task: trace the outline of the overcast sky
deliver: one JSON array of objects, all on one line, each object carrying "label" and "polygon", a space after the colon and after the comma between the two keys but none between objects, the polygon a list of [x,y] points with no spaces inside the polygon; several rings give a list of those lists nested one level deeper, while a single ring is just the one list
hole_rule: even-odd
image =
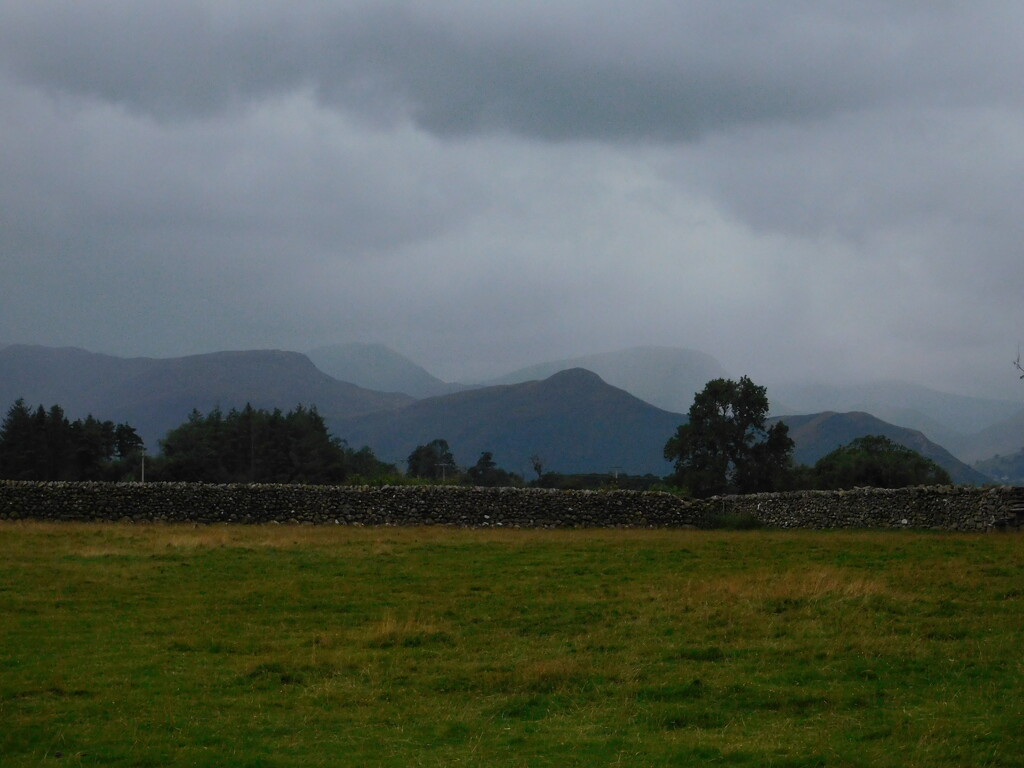
[{"label": "overcast sky", "polygon": [[244,348],[308,349],[349,340],[386,343],[447,380],[480,378],[544,360],[650,344],[693,348],[715,355],[730,372],[760,380],[901,378],[948,391],[1024,398],[1011,364],[1024,337],[1024,5],[1003,0],[561,1],[96,0],[0,0],[0,341],[74,346],[121,355],[167,356]]}]

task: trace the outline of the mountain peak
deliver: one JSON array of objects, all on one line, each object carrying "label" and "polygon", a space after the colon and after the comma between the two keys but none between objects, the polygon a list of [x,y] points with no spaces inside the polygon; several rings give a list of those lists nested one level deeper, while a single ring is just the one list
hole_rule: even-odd
[{"label": "mountain peak", "polygon": [[605,385],[606,383],[599,375],[585,368],[578,367],[563,370],[553,374],[543,381],[545,384],[571,387]]},{"label": "mountain peak", "polygon": [[695,395],[712,379],[727,377],[727,373],[717,360],[707,354],[690,349],[660,346],[643,346],[543,363],[518,370],[486,383],[491,384],[510,384],[547,378],[556,373],[570,369],[585,369],[594,373],[611,386],[625,390],[637,397],[664,410],[682,413],[688,411]]},{"label": "mountain peak", "polygon": [[623,472],[664,474],[670,468],[662,454],[664,444],[685,417],[657,408],[612,385],[590,370],[577,367],[559,371],[544,379],[479,388],[445,396],[424,399],[400,409],[334,422],[335,432],[353,445],[370,444],[379,456],[399,457],[408,455],[417,445],[441,436],[449,442],[457,462],[468,466],[484,451],[492,452],[498,464],[521,471],[531,464],[531,456],[540,455],[551,470],[562,472],[602,472],[618,466]]},{"label": "mountain peak", "polygon": [[70,417],[82,417],[90,413],[98,418],[131,423],[152,449],[167,430],[183,422],[194,407],[204,412],[216,407],[226,410],[249,402],[256,407],[288,409],[300,404],[317,407],[323,416],[345,417],[406,405],[411,398],[363,389],[334,379],[316,368],[305,354],[280,350],[245,350],[217,352],[173,358],[118,358],[77,349],[18,346],[0,350],[0,399],[9,403],[22,396],[31,404],[61,405]]}]

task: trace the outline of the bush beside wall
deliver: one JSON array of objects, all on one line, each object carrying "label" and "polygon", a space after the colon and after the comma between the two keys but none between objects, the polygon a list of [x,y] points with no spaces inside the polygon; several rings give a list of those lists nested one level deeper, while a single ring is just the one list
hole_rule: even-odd
[{"label": "bush beside wall", "polygon": [[447,486],[394,486],[372,487],[279,485],[224,485],[181,483],[77,483],[0,481],[0,520],[105,521],[267,524],[284,523],[367,525],[445,525],[467,527],[569,528],[582,527],[714,527],[723,519],[746,519],[774,528],[907,528],[976,531],[999,529],[1019,530],[1024,523],[1024,489],[1004,487],[986,489],[958,487],[821,491],[718,497],[698,502],[663,493],[627,491],[577,491]]}]

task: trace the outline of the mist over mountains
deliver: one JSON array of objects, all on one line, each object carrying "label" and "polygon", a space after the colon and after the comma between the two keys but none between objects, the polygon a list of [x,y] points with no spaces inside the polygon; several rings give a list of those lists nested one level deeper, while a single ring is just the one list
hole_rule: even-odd
[{"label": "mist over mountains", "polygon": [[[813,413],[823,411],[863,411],[892,423],[920,430],[934,440],[943,444],[965,461],[972,461],[992,455],[990,448],[994,441],[1006,450],[1005,440],[1000,440],[1002,426],[1008,424],[1024,424],[1024,404],[1014,401],[980,398],[943,392],[920,385],[899,381],[881,381],[844,386],[782,383],[769,385],[769,394],[778,406],[772,408],[774,413]],[[1020,447],[1021,440],[1019,436],[1012,444],[1012,450]],[[976,435],[988,433],[988,438],[977,439]],[[1017,430],[1017,436],[1024,435],[1024,431]]]},{"label": "mist over mountains", "polygon": [[386,392],[398,392],[417,398],[423,398],[452,393],[466,389],[465,385],[445,382],[434,376],[417,364],[382,344],[349,343],[316,348],[307,353],[309,358],[319,369],[336,378],[370,389]]},{"label": "mist over mountains", "polygon": [[[233,351],[176,358],[120,358],[79,349],[15,345],[0,348],[0,399],[8,405],[21,396],[30,406],[60,404],[72,418],[88,415],[134,424],[151,452],[157,452],[159,439],[196,409],[255,407],[288,410],[299,404],[316,406],[334,433],[354,446],[369,445],[380,458],[400,464],[415,446],[439,437],[448,440],[460,464],[473,464],[482,451],[492,451],[500,465],[521,473],[537,454],[551,471],[652,473],[664,475],[671,469],[661,454],[665,442],[683,420],[694,396],[711,378],[732,377],[710,354],[666,347],[641,347],[536,364],[492,380],[473,384],[444,382],[399,353],[377,344],[347,344],[318,348],[306,354],[276,350]],[[796,442],[795,459],[807,464],[859,435],[882,434],[935,460],[959,482],[980,483],[987,479],[964,462],[1018,451],[1024,431],[1024,411],[1018,403],[961,396],[899,381],[842,387],[767,383],[773,415],[784,417]]]}]

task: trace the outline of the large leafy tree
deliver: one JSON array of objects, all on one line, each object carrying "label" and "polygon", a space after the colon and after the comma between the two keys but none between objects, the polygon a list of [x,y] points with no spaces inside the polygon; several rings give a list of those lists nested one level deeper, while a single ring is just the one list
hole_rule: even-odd
[{"label": "large leafy tree", "polygon": [[947,485],[952,483],[949,473],[931,460],[908,448],[880,435],[868,435],[854,440],[818,460],[812,470],[816,487],[823,489],[844,489],[858,486],[892,488],[920,485]]},{"label": "large leafy tree", "polygon": [[437,480],[443,480],[453,477],[457,468],[447,440],[437,438],[426,444],[417,446],[407,458],[407,473],[410,477]]},{"label": "large leafy tree", "polygon": [[758,386],[745,376],[738,381],[721,378],[708,382],[703,391],[697,394],[689,411],[689,422],[679,426],[674,436],[667,441],[664,451],[665,458],[675,464],[674,481],[700,498],[727,493],[745,493],[773,490],[784,484],[794,444],[783,421],[767,427],[768,401],[765,387]]}]

